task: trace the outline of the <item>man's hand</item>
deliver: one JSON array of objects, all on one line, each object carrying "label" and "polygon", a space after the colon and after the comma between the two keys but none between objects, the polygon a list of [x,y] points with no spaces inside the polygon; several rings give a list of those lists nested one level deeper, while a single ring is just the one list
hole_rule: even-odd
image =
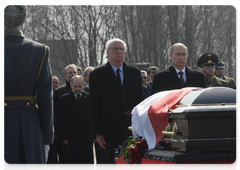
[{"label": "man's hand", "polygon": [[104,136],[100,134],[101,135],[96,135],[96,139],[100,146],[105,150],[106,149],[104,145],[106,145],[105,141]]},{"label": "man's hand", "polygon": [[63,142],[66,146],[70,145],[68,144],[68,140],[66,139],[64,139]]}]

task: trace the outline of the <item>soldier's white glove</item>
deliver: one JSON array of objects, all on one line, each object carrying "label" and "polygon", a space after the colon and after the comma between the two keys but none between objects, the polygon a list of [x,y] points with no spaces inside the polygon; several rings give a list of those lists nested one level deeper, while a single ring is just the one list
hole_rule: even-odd
[{"label": "soldier's white glove", "polygon": [[50,146],[48,145],[44,145],[45,147],[45,151],[46,163],[48,158],[48,153],[50,149]]}]

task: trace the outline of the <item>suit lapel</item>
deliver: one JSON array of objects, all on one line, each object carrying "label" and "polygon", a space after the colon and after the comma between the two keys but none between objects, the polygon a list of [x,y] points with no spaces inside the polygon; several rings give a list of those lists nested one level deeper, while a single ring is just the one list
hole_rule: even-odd
[{"label": "suit lapel", "polygon": [[182,84],[179,78],[178,77],[178,76],[174,67],[172,66],[169,67],[167,73],[168,71],[168,76],[166,76],[170,78],[169,79],[175,83],[177,83],[177,85],[181,87],[182,85]]},{"label": "suit lapel", "polygon": [[186,66],[185,68],[186,72],[186,86],[191,86],[190,81],[190,79],[192,83],[193,81],[196,77],[194,73],[190,70],[191,69]]},{"label": "suit lapel", "polygon": [[71,100],[75,99],[76,101],[76,98],[72,90],[71,92],[70,90],[69,95],[69,99]]},{"label": "suit lapel", "polygon": [[114,80],[118,86],[121,86],[118,82],[116,75],[115,75],[111,66],[109,62],[107,62],[104,67],[105,67],[105,69],[107,73],[110,77],[110,78]]},{"label": "suit lapel", "polygon": [[131,72],[129,66],[125,63],[123,63],[123,70],[124,74],[123,85],[124,86],[128,85],[129,82],[131,77]]}]

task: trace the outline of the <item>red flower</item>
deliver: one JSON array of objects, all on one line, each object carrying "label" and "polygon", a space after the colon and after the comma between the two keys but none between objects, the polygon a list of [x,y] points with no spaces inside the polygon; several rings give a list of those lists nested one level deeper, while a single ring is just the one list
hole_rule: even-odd
[{"label": "red flower", "polygon": [[144,139],[143,138],[140,142],[142,146],[144,149],[148,149],[148,145],[146,140]]}]

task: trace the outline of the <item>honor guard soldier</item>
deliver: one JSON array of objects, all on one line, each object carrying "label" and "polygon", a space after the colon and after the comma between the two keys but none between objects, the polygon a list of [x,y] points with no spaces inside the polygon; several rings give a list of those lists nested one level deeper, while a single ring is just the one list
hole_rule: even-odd
[{"label": "honor guard soldier", "polygon": [[219,86],[228,87],[228,85],[227,81],[220,79],[219,78],[215,76],[215,66],[218,62],[218,60],[219,60],[217,55],[213,53],[205,53],[207,54],[203,54],[199,59],[197,63],[198,66],[202,68],[202,72],[204,73],[207,85],[207,87],[217,87]]},{"label": "honor guard soldier", "polygon": [[218,62],[216,66],[216,75],[217,77],[226,81],[227,81],[230,88],[236,88],[236,84],[234,79],[230,77],[228,77],[225,75],[223,74],[226,72],[225,65],[223,62]]},{"label": "honor guard soldier", "polygon": [[26,20],[27,11],[26,6],[11,5],[6,7],[4,11],[4,49],[4,75],[5,79],[4,86],[4,105],[5,109],[4,114],[4,156],[7,163],[17,164],[24,163],[46,163],[46,159],[49,148],[49,145],[53,143],[53,133],[52,82],[52,75],[49,61],[49,48],[42,44],[26,38],[20,28]]}]

